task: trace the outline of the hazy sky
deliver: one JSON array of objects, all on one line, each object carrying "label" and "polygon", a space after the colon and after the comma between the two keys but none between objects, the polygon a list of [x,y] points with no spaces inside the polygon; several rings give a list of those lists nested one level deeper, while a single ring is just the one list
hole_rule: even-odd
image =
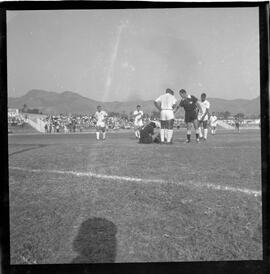
[{"label": "hazy sky", "polygon": [[55,92],[74,91],[86,97],[103,101],[120,101],[136,99],[154,99],[168,87],[176,91],[184,87],[188,92],[198,96],[203,90],[211,97],[217,97],[226,99],[243,98],[251,99],[259,96],[259,31],[258,8],[215,8],[111,10],[7,11],[8,85],[8,96],[21,96],[31,89],[42,89]]}]

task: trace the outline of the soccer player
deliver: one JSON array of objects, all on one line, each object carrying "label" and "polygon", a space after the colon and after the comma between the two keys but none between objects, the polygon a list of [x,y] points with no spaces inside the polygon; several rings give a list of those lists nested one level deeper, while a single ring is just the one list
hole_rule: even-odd
[{"label": "soccer player", "polygon": [[187,94],[186,90],[182,89],[179,92],[179,93],[182,99],[178,105],[175,110],[175,112],[181,107],[183,107],[185,111],[185,121],[187,128],[187,138],[186,143],[190,143],[191,139],[191,133],[192,123],[195,129],[197,143],[199,143],[199,135],[198,122],[197,118],[198,110],[202,112],[200,104],[199,105],[198,100],[195,96]]},{"label": "soccer player", "polygon": [[101,105],[97,106],[97,110],[94,116],[97,122],[96,123],[96,139],[99,140],[100,138],[100,133],[102,133],[102,139],[105,140],[106,136],[106,117],[109,115],[104,111],[103,111]]},{"label": "soccer player", "polygon": [[238,133],[240,133],[240,121],[239,117],[236,117],[235,115],[235,128]]},{"label": "soccer player", "polygon": [[[199,130],[199,138],[203,138],[203,140],[207,140],[208,129],[208,125],[209,113],[210,104],[208,100],[206,100],[206,95],[207,94],[203,93],[201,95],[201,101],[197,103],[199,103],[201,107],[199,110],[198,114]],[[203,128],[203,135],[202,132],[202,126]]]},{"label": "soccer player", "polygon": [[151,121],[151,122],[147,124],[141,128],[140,133],[139,143],[147,144],[152,143],[160,143],[160,136],[159,132],[155,132],[154,129],[158,127],[158,126],[157,122]]},{"label": "soccer player", "polygon": [[154,102],[155,107],[160,111],[160,124],[161,122],[160,134],[161,144],[165,144],[165,138],[167,144],[172,144],[173,131],[174,119],[174,110],[176,106],[177,101],[175,97],[174,98],[174,93],[171,89],[167,88],[166,93],[158,97]]},{"label": "soccer player", "polygon": [[216,117],[215,112],[213,112],[209,119],[211,130],[211,134],[214,135],[216,134],[216,130],[217,122],[218,118]]},{"label": "soccer player", "polygon": [[137,107],[135,111],[133,112],[134,122],[134,129],[136,138],[140,139],[140,129],[142,128],[143,124],[142,118],[143,116],[143,111],[139,109],[142,107],[139,105],[137,105]]}]

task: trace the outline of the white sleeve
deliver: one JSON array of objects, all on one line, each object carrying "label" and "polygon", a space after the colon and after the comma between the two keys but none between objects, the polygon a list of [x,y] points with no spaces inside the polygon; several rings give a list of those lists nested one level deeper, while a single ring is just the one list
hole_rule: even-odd
[{"label": "white sleeve", "polygon": [[154,101],[157,102],[161,102],[161,96],[160,96]]}]

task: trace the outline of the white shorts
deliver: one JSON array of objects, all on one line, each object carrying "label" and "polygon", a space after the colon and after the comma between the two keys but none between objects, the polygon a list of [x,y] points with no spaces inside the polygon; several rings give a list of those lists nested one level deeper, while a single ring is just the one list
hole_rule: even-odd
[{"label": "white shorts", "polygon": [[174,119],[174,114],[173,110],[161,110],[160,115],[160,119],[161,121],[165,121]]},{"label": "white shorts", "polygon": [[[198,114],[198,118],[196,118],[200,121],[203,116],[203,114]],[[205,116],[202,121],[207,121],[208,119],[208,115],[205,115]]]},{"label": "white shorts", "polygon": [[143,124],[142,120],[140,120],[134,123],[135,128],[136,127],[142,127],[143,125]]},{"label": "white shorts", "polygon": [[96,125],[96,127],[102,127],[100,128],[105,127],[105,122],[101,121],[98,121]]}]

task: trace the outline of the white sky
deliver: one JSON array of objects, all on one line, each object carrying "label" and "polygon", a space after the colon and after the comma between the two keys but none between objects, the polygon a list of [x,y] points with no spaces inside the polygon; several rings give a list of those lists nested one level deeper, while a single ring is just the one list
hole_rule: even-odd
[{"label": "white sky", "polygon": [[258,8],[184,8],[180,9],[95,10],[25,11],[7,11],[8,73],[8,96],[21,96],[31,89],[42,89],[50,91],[62,92],[67,90],[76,92],[86,97],[98,100],[105,101],[140,99],[154,99],[168,87],[176,91],[182,88],[195,95],[199,95],[203,90],[211,97],[217,97],[226,99],[243,98],[251,99],[259,96],[259,33]]}]

